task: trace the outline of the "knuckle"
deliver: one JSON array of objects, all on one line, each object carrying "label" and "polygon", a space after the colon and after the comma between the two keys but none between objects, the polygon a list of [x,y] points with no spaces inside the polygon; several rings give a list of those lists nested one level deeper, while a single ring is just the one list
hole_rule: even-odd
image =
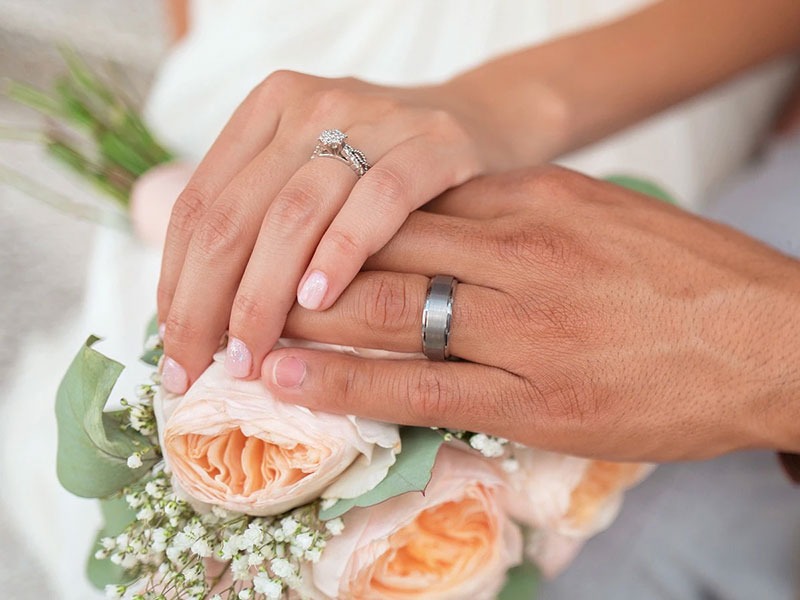
[{"label": "knuckle", "polygon": [[363,319],[368,328],[374,331],[390,334],[398,334],[407,330],[411,322],[416,319],[409,299],[407,286],[403,279],[382,274],[370,277],[366,286],[362,289],[359,305],[363,313]]},{"label": "knuckle", "polygon": [[202,217],[206,209],[211,203],[211,199],[208,193],[201,188],[193,186],[190,184],[179,195],[172,209],[170,221],[170,226],[175,229],[182,232],[191,233]]},{"label": "knuckle", "polygon": [[175,292],[173,286],[167,286],[167,284],[160,281],[157,290],[157,306],[164,311],[168,311],[173,301]]},{"label": "knuckle", "polygon": [[330,246],[332,253],[336,256],[344,258],[362,263],[366,260],[368,253],[366,245],[359,235],[347,230],[337,228],[327,233],[325,243]]},{"label": "knuckle", "polygon": [[311,112],[311,121],[321,123],[328,122],[332,115],[339,114],[349,106],[351,105],[353,96],[352,92],[346,90],[338,87],[331,87],[323,90],[316,94],[314,101],[314,105]]},{"label": "knuckle", "polygon": [[355,369],[346,367],[344,368],[335,361],[325,362],[323,367],[321,380],[327,397],[326,404],[332,412],[339,413],[346,412],[349,400],[357,394],[361,386],[365,384],[364,380],[370,377],[368,369],[361,373],[356,373]]},{"label": "knuckle", "polygon": [[262,300],[255,296],[250,292],[240,290],[236,295],[233,302],[231,318],[232,328],[243,329],[247,328],[246,323],[254,323],[263,324],[272,315],[274,315],[274,311],[269,311],[266,303]]},{"label": "knuckle", "polygon": [[281,95],[296,90],[302,83],[304,76],[297,72],[283,69],[279,69],[269,74],[253,91],[259,99],[266,100],[276,95]]},{"label": "knuckle", "polygon": [[192,319],[185,318],[181,315],[175,314],[175,311],[171,311],[165,324],[165,339],[171,350],[176,347],[183,348],[189,346],[196,340],[200,338],[201,332],[199,328]]},{"label": "knuckle", "polygon": [[458,397],[445,383],[437,370],[430,367],[421,367],[405,381],[405,395],[407,399],[409,413],[414,422],[433,423],[440,422],[444,415],[456,413],[460,410],[457,405]]},{"label": "knuckle", "polygon": [[305,230],[313,223],[317,211],[318,203],[316,198],[305,186],[293,184],[289,187],[283,189],[271,204],[267,214],[267,226],[277,231],[293,232]]},{"label": "knuckle", "polygon": [[522,183],[522,187],[534,196],[545,197],[561,196],[570,184],[576,173],[565,168],[558,166],[549,164],[532,168],[525,171]]},{"label": "knuckle", "polygon": [[211,256],[229,252],[238,244],[243,233],[243,224],[233,211],[220,208],[212,208],[199,223],[192,238],[192,245],[205,254]]},{"label": "knuckle", "polygon": [[402,175],[394,169],[390,169],[383,167],[378,164],[370,169],[363,181],[369,185],[369,195],[391,206],[401,205],[404,198],[408,198],[412,189],[412,185],[407,175]]},{"label": "knuckle", "polygon": [[[577,251],[577,240],[560,225],[541,222],[535,223],[529,223],[523,228],[519,227],[518,223],[510,222],[511,226],[495,233],[493,240],[495,246],[494,251],[502,262],[522,269],[539,268],[543,266],[557,266],[561,268],[571,264],[573,256]],[[509,220],[517,219],[510,216]]]}]

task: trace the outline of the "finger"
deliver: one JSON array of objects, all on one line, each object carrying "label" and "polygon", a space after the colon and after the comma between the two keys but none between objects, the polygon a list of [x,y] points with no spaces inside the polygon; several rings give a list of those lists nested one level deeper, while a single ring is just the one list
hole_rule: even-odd
[{"label": "finger", "polygon": [[217,200],[198,223],[193,234],[166,322],[164,345],[166,358],[162,378],[166,388],[173,393],[182,393],[210,362],[228,325],[233,300],[269,203],[288,179],[307,158],[307,148],[299,147],[293,136],[287,139],[276,140],[230,182]]},{"label": "finger", "polygon": [[378,420],[406,425],[439,426],[505,435],[509,433],[509,424],[530,421],[530,416],[525,414],[526,387],[522,379],[504,370],[468,362],[434,362],[426,360],[381,360],[349,356],[341,353],[291,348],[283,348],[270,353],[262,366],[262,379],[271,392],[280,400],[302,405],[315,410],[343,414],[353,414]]},{"label": "finger", "polygon": [[303,164],[281,190],[270,206],[261,224],[259,234],[233,302],[229,327],[230,337],[225,366],[231,374],[238,377],[249,377],[256,365],[255,375],[265,355],[271,350],[281,333],[287,314],[294,303],[296,287],[325,229],[342,206],[356,181],[356,175],[345,165],[335,160],[317,159]]},{"label": "finger", "polygon": [[[298,302],[309,310],[323,310],[331,306],[364,265],[365,260],[386,244],[398,230],[411,212],[449,187],[458,185],[474,174],[478,167],[462,166],[470,160],[451,151],[447,153],[441,145],[432,145],[427,136],[418,136],[398,145],[377,162],[358,182],[343,207],[323,236],[298,289]],[[426,169],[420,170],[418,165],[428,165]]]},{"label": "finger", "polygon": [[366,261],[364,270],[388,271],[421,274],[430,277],[439,274],[455,276],[459,282],[494,288],[501,282],[502,262],[496,255],[496,243],[493,237],[495,226],[492,222],[415,211],[409,215],[404,225],[384,247]]},{"label": "finger", "polygon": [[[422,314],[430,278],[421,275],[381,272],[365,272],[359,274],[332,307],[325,311],[309,311],[297,305],[289,312],[283,336],[342,345],[410,353],[421,352]],[[497,315],[502,314],[505,297],[502,293],[478,286],[460,284],[455,287],[449,349],[453,356],[484,364],[496,365],[497,351],[491,342],[499,337],[494,325]]]},{"label": "finger", "polygon": [[199,221],[232,179],[270,143],[276,131],[279,115],[274,108],[274,102],[266,102],[264,88],[256,88],[236,110],[195,171],[192,177],[174,204],[167,233],[162,261],[157,300],[159,323],[165,323],[174,297],[190,240]]},{"label": "finger", "polygon": [[[479,220],[493,219],[515,213],[536,201],[526,186],[522,185],[519,172],[509,173],[478,177],[461,186],[450,189],[424,206],[423,210],[432,213]],[[528,169],[525,176],[533,178],[539,169]]]}]

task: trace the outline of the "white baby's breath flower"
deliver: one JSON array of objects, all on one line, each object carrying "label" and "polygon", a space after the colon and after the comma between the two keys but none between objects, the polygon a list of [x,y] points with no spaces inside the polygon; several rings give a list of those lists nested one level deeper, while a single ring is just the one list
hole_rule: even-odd
[{"label": "white baby's breath flower", "polygon": [[252,589],[247,588],[249,589],[244,589],[239,592],[237,596],[239,600],[249,600],[253,597],[252,593]]},{"label": "white baby's breath flower", "polygon": [[248,564],[247,557],[243,556],[239,556],[234,558],[231,564],[231,570],[234,581],[246,581],[251,579],[252,575],[250,571],[250,565]]},{"label": "white baby's breath flower", "polygon": [[344,528],[344,521],[340,518],[335,518],[325,522],[325,527],[328,532],[335,536],[341,534]]},{"label": "white baby's breath flower", "polygon": [[278,600],[281,598],[283,591],[283,587],[280,581],[270,579],[266,573],[261,572],[253,579],[253,586],[256,593],[264,594],[268,600]]},{"label": "white baby's breath flower", "polygon": [[182,552],[190,549],[194,542],[193,538],[188,535],[183,531],[181,531],[174,536],[172,540],[172,547],[177,549]]},{"label": "white baby's breath flower", "polygon": [[519,462],[513,458],[509,458],[502,461],[501,465],[503,470],[507,473],[514,473],[518,471],[520,467]]},{"label": "white baby's breath flower", "polygon": [[471,436],[469,440],[470,446],[488,458],[496,458],[502,456],[504,452],[503,443],[505,440],[488,436],[485,434],[480,433]]},{"label": "white baby's breath flower", "polygon": [[293,578],[296,574],[295,567],[287,560],[283,558],[276,558],[271,561],[270,566],[274,574],[281,579],[288,579]]},{"label": "white baby's breath flower", "polygon": [[141,457],[138,453],[133,453],[135,454],[130,455],[127,460],[127,464],[128,468],[133,469],[137,469],[142,467],[143,463]]},{"label": "white baby's breath flower", "polygon": [[312,546],[314,539],[313,535],[308,532],[304,532],[297,535],[294,539],[293,544],[299,548],[303,551],[307,550]]},{"label": "white baby's breath flower", "polygon": [[111,599],[115,600],[123,597],[126,591],[125,586],[117,585],[106,585],[104,589],[105,595],[107,599]]},{"label": "white baby's breath flower", "polygon": [[320,502],[320,506],[321,510],[327,510],[333,507],[340,499],[334,498],[325,498]]},{"label": "white baby's breath flower", "polygon": [[317,563],[320,559],[322,554],[322,548],[315,547],[307,551],[304,555],[305,560],[313,563]]},{"label": "white baby's breath flower", "polygon": [[284,517],[281,521],[281,529],[283,533],[286,538],[290,538],[297,532],[299,525],[296,519],[290,516]]},{"label": "white baby's breath flower", "polygon": [[196,555],[200,557],[205,558],[210,557],[212,553],[212,549],[210,545],[206,538],[202,538],[197,540],[193,543],[191,547],[191,551]]},{"label": "white baby's breath flower", "polygon": [[137,520],[146,522],[152,520],[155,515],[153,508],[149,507],[144,507],[137,512],[136,517]]},{"label": "white baby's breath flower", "polygon": [[264,563],[265,558],[260,552],[256,551],[257,552],[252,552],[247,555],[248,563],[251,566],[259,566]]}]

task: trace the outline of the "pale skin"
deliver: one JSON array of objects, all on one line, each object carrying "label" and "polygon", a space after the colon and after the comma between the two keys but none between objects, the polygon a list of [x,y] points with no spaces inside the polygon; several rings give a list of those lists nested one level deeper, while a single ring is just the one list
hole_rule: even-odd
[{"label": "pale skin", "polygon": [[[432,198],[475,177],[545,161],[607,135],[766,60],[785,54],[800,45],[800,5],[794,0],[666,0],[625,19],[500,58],[440,85],[421,88],[387,88],[352,79],[329,80],[290,72],[273,73],[247,97],[217,139],[176,204],[167,236],[158,295],[159,321],[165,325],[164,385],[179,394],[205,369],[226,330],[231,336],[227,365],[236,377],[270,379],[277,353],[268,354],[287,324],[286,316],[299,301],[310,321],[334,313],[367,260],[367,268],[413,212]],[[343,164],[330,160],[307,160],[319,131],[333,127],[344,130],[375,166],[360,180]],[[507,362],[535,359],[506,344]],[[627,452],[607,449],[592,435],[599,453],[621,457]],[[475,421],[468,428],[500,432],[497,427]],[[711,442],[705,454],[731,447]],[[464,238],[459,253],[467,257],[471,240]],[[652,279],[676,277],[662,271],[650,273]],[[655,219],[665,209],[646,204]],[[436,272],[456,274],[453,267],[442,265]],[[612,217],[600,211],[595,215],[601,224]],[[588,317],[577,313],[570,316],[580,325]],[[429,245],[416,249],[427,261]],[[412,350],[420,350],[417,327]],[[305,335],[318,340],[321,334],[308,331]],[[564,364],[565,373],[580,366]],[[408,422],[396,413],[390,420]],[[467,371],[478,366],[457,365]],[[384,336],[379,348],[391,342]]]}]

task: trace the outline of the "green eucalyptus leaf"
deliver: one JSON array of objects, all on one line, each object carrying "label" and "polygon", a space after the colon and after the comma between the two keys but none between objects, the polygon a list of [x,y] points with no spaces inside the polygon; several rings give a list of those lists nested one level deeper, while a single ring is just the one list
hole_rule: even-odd
[{"label": "green eucalyptus leaf", "polygon": [[438,451],[444,440],[441,433],[429,428],[415,427],[403,427],[401,431],[402,446],[395,463],[390,467],[385,478],[373,489],[353,499],[342,499],[330,508],[320,511],[320,518],[324,520],[332,519],[344,514],[352,508],[371,506],[408,492],[423,491],[428,484]]},{"label": "green eucalyptus leaf", "polygon": [[508,571],[506,583],[498,597],[498,600],[534,600],[537,595],[537,591],[540,577],[538,569],[532,564],[526,562]]},{"label": "green eucalyptus leaf", "polygon": [[636,177],[625,175],[613,175],[605,178],[606,181],[645,195],[664,201],[670,204],[676,204],[674,198],[669,194],[659,185],[651,181]]},{"label": "green eucalyptus leaf", "polygon": [[100,500],[101,511],[104,519],[104,526],[99,530],[87,561],[86,569],[87,577],[92,584],[99,589],[103,589],[107,585],[125,583],[132,580],[133,576],[128,573],[121,567],[106,559],[99,560],[95,557],[95,553],[102,548],[100,540],[105,537],[115,537],[124,531],[128,525],[135,520],[135,513],[128,505],[124,498],[119,497]]},{"label": "green eucalyptus leaf", "polygon": [[127,467],[127,460],[130,455],[147,447],[149,443],[145,437],[132,429],[123,427],[124,412],[107,413],[103,410],[114,385],[123,369],[123,365],[90,348],[99,339],[92,335],[81,348],[66,373],[58,389],[56,401],[56,413],[58,432],[57,475],[63,487],[77,496],[101,498],[108,497],[138,480],[147,473],[155,460],[143,458],[143,465],[137,469]]}]

